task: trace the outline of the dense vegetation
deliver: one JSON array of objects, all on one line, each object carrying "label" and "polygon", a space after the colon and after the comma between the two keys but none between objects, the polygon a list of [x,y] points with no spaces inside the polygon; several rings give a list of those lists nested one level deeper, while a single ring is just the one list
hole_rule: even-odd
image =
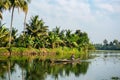
[{"label": "dense vegetation", "polygon": [[[74,32],[68,29],[66,30],[60,30],[60,27],[57,27],[51,30],[51,31],[47,28],[50,26],[46,26],[43,20],[41,18],[40,20],[38,15],[31,17],[31,18],[27,24],[26,22],[26,18],[28,10],[28,5],[30,1],[31,0],[17,0],[19,1],[13,0],[1,0],[0,3],[0,37],[0,47],[2,47],[1,49],[2,53],[4,51],[8,52],[3,48],[6,48],[9,52],[16,51],[14,52],[19,52],[23,53],[26,49],[25,48],[34,48],[34,50],[32,49],[30,50],[34,51],[38,51],[35,49],[43,50],[43,52],[46,52],[42,49],[47,49],[48,52],[50,49],[54,49],[57,54],[57,52],[61,52],[63,50],[71,51],[71,49],[74,53],[74,50],[79,51],[87,51],[95,48],[93,46],[90,42],[88,36],[86,32],[81,32],[81,30],[77,30]],[[22,33],[18,35],[18,30],[13,27],[14,11],[15,8],[20,9],[25,13],[24,23],[24,29]],[[9,29],[5,26],[6,25],[1,23],[3,16],[2,18],[2,13],[6,10],[11,10],[11,20],[10,29]],[[58,47],[61,50],[59,51],[57,50]],[[27,50],[28,52],[29,49]]]},{"label": "dense vegetation", "polygon": [[120,50],[120,41],[119,41],[116,39],[112,41],[108,42],[108,40],[106,38],[103,42],[103,44],[95,44],[95,48],[98,50]]},{"label": "dense vegetation", "polygon": [[[54,28],[52,31],[48,30],[48,26],[45,26],[45,25],[42,19],[40,21],[38,16],[35,16],[30,18],[32,19],[26,24],[26,29],[23,34],[22,32],[20,35],[17,35],[18,30],[17,30],[14,28],[12,28],[12,37],[11,41],[12,45],[10,46],[15,47],[19,47],[30,48],[30,47],[39,49],[40,48],[54,48],[63,47],[76,48],[80,50],[87,50],[92,48],[92,46],[89,41],[89,39],[87,33],[83,32],[79,31],[81,30],[75,30],[77,31],[73,32],[72,31],[68,29],[69,30],[60,30],[60,28],[58,27]],[[5,27],[6,26],[1,24],[0,27],[0,47],[8,47],[9,45],[9,33],[10,33],[9,29]]]}]

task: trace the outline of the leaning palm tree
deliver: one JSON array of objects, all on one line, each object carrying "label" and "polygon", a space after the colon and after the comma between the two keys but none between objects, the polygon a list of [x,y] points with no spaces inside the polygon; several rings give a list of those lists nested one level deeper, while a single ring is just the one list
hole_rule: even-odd
[{"label": "leaning palm tree", "polygon": [[25,35],[26,25],[26,21],[28,10],[28,2],[29,4],[31,0],[24,0],[22,3],[21,8],[25,14],[24,23],[24,33]]},{"label": "leaning palm tree", "polygon": [[20,1],[13,0],[9,0],[11,4],[10,7],[10,8],[12,11],[11,18],[10,31],[9,46],[10,47],[11,47],[11,43],[12,33],[13,19],[14,11],[15,8],[19,8],[20,6]]},{"label": "leaning palm tree", "polygon": [[[8,0],[11,4],[9,8],[11,10],[12,10],[11,18],[10,31],[9,45],[10,48],[11,44],[12,32],[13,21],[14,11],[16,7],[19,11],[19,7],[20,9],[24,9],[22,10],[27,14],[28,9],[27,2],[27,1],[31,1],[29,0]],[[25,17],[25,19],[26,19],[26,18]]]}]

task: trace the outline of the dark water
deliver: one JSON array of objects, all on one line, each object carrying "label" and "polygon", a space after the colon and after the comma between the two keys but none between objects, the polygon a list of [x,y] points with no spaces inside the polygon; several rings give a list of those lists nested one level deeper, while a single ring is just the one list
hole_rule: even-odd
[{"label": "dark water", "polygon": [[35,60],[0,60],[0,80],[120,80],[120,52],[94,52],[89,55],[87,60],[84,60],[79,63],[75,63],[53,64],[46,62],[42,62],[37,59]]}]

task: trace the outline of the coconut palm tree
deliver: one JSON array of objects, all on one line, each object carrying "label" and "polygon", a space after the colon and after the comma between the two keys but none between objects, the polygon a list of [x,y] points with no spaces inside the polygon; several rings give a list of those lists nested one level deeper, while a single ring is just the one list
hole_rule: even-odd
[{"label": "coconut palm tree", "polygon": [[41,46],[37,44],[41,44],[41,42],[44,42],[44,38],[48,35],[47,30],[48,30],[48,26],[45,26],[43,20],[41,19],[40,21],[38,16],[33,16],[35,17],[32,17],[28,25],[27,23],[26,25],[27,26],[26,30],[27,28],[26,35],[31,35],[31,37],[34,37],[34,43],[35,41],[34,46],[35,48],[37,45],[37,49],[38,48]]},{"label": "coconut palm tree", "polygon": [[49,31],[49,41],[51,45],[52,48],[54,48],[58,46],[59,48],[59,43],[62,43],[62,41],[58,35],[51,31],[50,33]]},{"label": "coconut palm tree", "polygon": [[[9,45],[10,48],[11,44],[12,32],[13,21],[14,11],[16,7],[19,11],[19,7],[21,10],[22,8],[25,13],[26,14],[27,14],[28,8],[27,2],[31,0],[8,0],[11,4],[9,7],[10,10],[12,10],[11,18],[10,31]],[[25,18],[26,20],[26,17]]]},{"label": "coconut palm tree", "polygon": [[24,33],[25,35],[26,25],[26,21],[28,10],[28,2],[29,4],[31,0],[24,0],[21,6],[21,8],[25,14],[24,23]]},{"label": "coconut palm tree", "polygon": [[11,3],[10,4],[9,0],[1,0],[0,3],[0,19],[4,18],[2,17],[2,13],[4,9],[5,10],[9,9],[9,7]]},{"label": "coconut palm tree", "polygon": [[0,3],[0,19],[2,19],[2,12],[5,8],[6,11],[7,9],[12,10],[11,18],[10,31],[9,45],[10,48],[11,44],[12,32],[13,21],[14,11],[15,8],[18,8],[19,11],[19,8],[23,10],[23,12],[25,12],[24,26],[25,28],[26,18],[28,10],[28,2],[30,2],[30,0],[1,0]]},{"label": "coconut palm tree", "polygon": [[7,45],[9,38],[8,40],[9,30],[3,25],[5,24],[2,25],[0,21],[0,46],[5,47]]},{"label": "coconut palm tree", "polygon": [[3,1],[4,0],[0,1],[0,19],[4,18],[2,16],[2,11],[4,6],[3,5]]},{"label": "coconut palm tree", "polygon": [[30,24],[26,24],[27,28],[27,34],[31,35],[35,37],[42,37],[46,35],[47,35],[48,26],[44,26],[44,23],[42,19],[40,20],[39,21],[39,16],[34,16],[36,17],[32,17],[29,23]]}]

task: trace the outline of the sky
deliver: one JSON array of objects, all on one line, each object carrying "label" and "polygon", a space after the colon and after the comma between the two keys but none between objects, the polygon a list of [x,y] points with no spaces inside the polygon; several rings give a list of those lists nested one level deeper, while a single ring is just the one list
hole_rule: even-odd
[{"label": "sky", "polygon": [[[83,32],[87,32],[90,39],[90,42],[95,43],[102,43],[104,39],[108,39],[106,40],[111,41],[117,38],[120,42],[120,0],[31,0],[31,2],[29,5],[29,10],[27,18],[27,22],[29,22],[31,16],[39,15],[39,18],[44,20],[46,26],[47,25],[48,25],[50,30],[51,30],[57,26],[60,27],[61,31],[63,29],[69,29],[73,31],[73,32],[78,29],[79,29]],[[20,33],[23,29],[23,27],[24,13],[21,11],[17,12],[19,11],[16,8],[14,15],[14,21],[13,26],[19,30]],[[6,24],[8,28],[10,24],[11,12],[12,11],[4,11],[3,14],[4,20],[3,18],[3,23],[7,23]]]}]

